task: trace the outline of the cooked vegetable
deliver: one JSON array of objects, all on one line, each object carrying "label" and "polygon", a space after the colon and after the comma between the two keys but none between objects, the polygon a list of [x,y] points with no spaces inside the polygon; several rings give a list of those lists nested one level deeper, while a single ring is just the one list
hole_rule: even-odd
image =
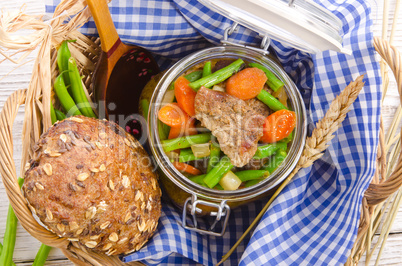
[{"label": "cooked vegetable", "polygon": [[260,140],[265,143],[273,143],[281,140],[288,136],[292,132],[295,127],[296,123],[296,117],[295,112],[287,110],[280,110],[270,115],[266,118],[265,123],[263,129],[263,135]]},{"label": "cooked vegetable", "polygon": [[245,187],[250,187],[255,185],[262,181],[264,179],[256,179],[248,181],[245,183]]},{"label": "cooked vegetable", "polygon": [[193,153],[191,149],[183,149],[181,150],[180,151],[179,162],[187,162],[201,159],[202,158],[207,157],[205,156],[197,156]]},{"label": "cooked vegetable", "polygon": [[46,260],[51,249],[52,248],[44,244],[42,244],[38,252],[32,265],[33,266],[41,266],[45,265],[46,261]]},{"label": "cooked vegetable", "polygon": [[203,71],[199,70],[200,71],[195,71],[190,73],[185,76],[185,77],[188,81],[193,82],[201,78],[203,74]]},{"label": "cooked vegetable", "polygon": [[146,121],[148,119],[149,105],[149,101],[146,99],[142,99],[140,102],[141,107],[143,115]]},{"label": "cooked vegetable", "polygon": [[246,181],[258,179],[260,180],[266,177],[270,174],[270,172],[266,170],[243,170],[245,171],[241,171],[235,172],[235,174],[242,182],[246,182]]},{"label": "cooked vegetable", "polygon": [[223,188],[225,190],[236,190],[240,186],[242,182],[232,171],[228,171],[222,178],[219,182],[219,183]]},{"label": "cooked vegetable", "polygon": [[169,151],[171,152],[167,152],[166,154],[169,159],[174,161],[178,161],[179,159],[179,153],[178,153],[175,151]]},{"label": "cooked vegetable", "polygon": [[203,186],[207,187],[203,180],[204,179],[206,175],[204,173],[203,175],[199,175],[195,176],[189,178],[191,181]]},{"label": "cooked vegetable", "polygon": [[64,80],[66,84],[70,84],[70,80],[68,72],[66,72],[68,69],[68,61],[71,56],[71,53],[68,47],[68,42],[75,42],[75,40],[67,40],[62,42],[57,52],[57,64],[59,69],[59,73],[62,73]]},{"label": "cooked vegetable", "polygon": [[[6,227],[3,240],[3,247],[2,251],[0,255],[0,265],[12,265],[13,262],[12,262],[15,244],[17,227],[18,220],[15,214],[11,205],[10,203],[8,210],[7,220],[6,223]],[[18,183],[20,187],[21,187],[24,181],[24,179],[20,178],[18,178]]]},{"label": "cooked vegetable", "polygon": [[218,183],[214,188],[214,189],[219,190],[224,190],[222,186]]},{"label": "cooked vegetable", "polygon": [[283,87],[281,88],[277,91],[272,93],[272,97],[273,96],[279,100],[285,107],[288,107],[287,100],[288,102],[288,97],[284,88]]},{"label": "cooked vegetable", "polygon": [[70,80],[71,88],[71,92],[74,100],[77,105],[77,106],[84,116],[96,118],[96,115],[95,115],[84,91],[80,74],[79,73],[75,59],[71,56],[68,60],[68,72]]},{"label": "cooked vegetable", "polygon": [[264,90],[261,90],[259,94],[257,96],[258,99],[264,103],[270,108],[275,111],[283,110],[284,109],[289,109],[285,106],[277,99],[268,92]]},{"label": "cooked vegetable", "polygon": [[57,122],[57,118],[56,115],[55,110],[52,103],[50,103],[50,107],[51,119],[52,124],[56,123]]},{"label": "cooked vegetable", "polygon": [[212,90],[216,91],[225,92],[225,88],[222,87],[218,85],[214,85],[212,88]]},{"label": "cooked vegetable", "polygon": [[264,71],[267,77],[268,78],[266,82],[269,87],[274,91],[278,91],[280,89],[284,86],[284,83],[280,80],[269,70],[265,67],[257,63],[250,63],[249,66],[252,67],[258,68]]},{"label": "cooked vegetable", "polygon": [[261,159],[266,158],[273,155],[278,149],[286,150],[287,146],[287,143],[285,142],[276,142],[278,143],[274,143],[261,146],[258,147],[256,152],[254,156],[252,157],[255,159]]},{"label": "cooked vegetable", "polygon": [[165,124],[172,127],[179,127],[183,126],[188,122],[189,118],[187,114],[175,103],[171,103],[164,106],[159,110],[158,115],[159,120],[163,122]]},{"label": "cooked vegetable", "polygon": [[203,173],[198,169],[190,165],[183,163],[175,161],[172,163],[175,168],[180,171],[188,173],[192,175],[199,175]]},{"label": "cooked vegetable", "polygon": [[288,143],[292,141],[293,137],[293,130],[289,135],[280,141],[281,142]]},{"label": "cooked vegetable", "polygon": [[65,119],[66,117],[66,115],[62,112],[59,110],[55,109],[55,113],[58,121],[61,121]]},{"label": "cooked vegetable", "polygon": [[224,174],[225,174],[233,168],[233,166],[231,163],[229,158],[226,155],[222,157],[222,158],[219,162],[210,172],[206,174],[205,178],[203,180],[206,185],[210,188],[212,188],[216,186],[222,178]]},{"label": "cooked vegetable", "polygon": [[208,163],[207,169],[207,173],[209,173],[215,166],[219,161],[221,151],[219,146],[216,144],[212,142],[211,144],[210,151],[210,157]]},{"label": "cooked vegetable", "polygon": [[170,127],[169,133],[167,139],[174,139],[179,137],[182,132],[182,127],[180,126],[176,126],[174,127]]},{"label": "cooked vegetable", "polygon": [[263,167],[263,169],[268,171],[271,173],[273,173],[278,166],[282,164],[282,163],[285,159],[287,155],[287,152],[283,150],[278,150],[278,151],[274,156],[270,158],[269,162]]},{"label": "cooked vegetable", "polygon": [[207,61],[204,65],[202,75],[202,77],[205,77],[211,74],[212,74],[211,61]]},{"label": "cooked vegetable", "polygon": [[206,157],[210,155],[210,147],[209,149],[210,144],[208,143],[204,143],[200,144],[195,144],[191,146],[191,149],[193,153],[195,156],[200,158],[202,157]]},{"label": "cooked vegetable", "polygon": [[244,63],[243,59],[238,59],[226,67],[223,68],[211,74],[196,81],[190,83],[189,86],[196,91],[202,86],[209,87],[211,87],[225,80],[239,70],[240,68]]},{"label": "cooked vegetable", "polygon": [[174,93],[177,100],[178,105],[191,117],[195,116],[194,101],[196,94],[196,92],[189,86],[190,82],[185,78],[181,76],[175,82],[174,89]]},{"label": "cooked vegetable", "polygon": [[162,100],[161,104],[163,105],[168,104],[173,102],[175,97],[175,93],[174,90],[167,90]]},{"label": "cooked vegetable", "polygon": [[195,120],[193,119],[189,119],[187,123],[185,125],[174,127],[170,127],[169,136],[168,134],[168,139],[172,139],[180,137],[181,135],[185,136],[194,135],[198,133],[196,128],[195,127]]},{"label": "cooked vegetable", "polygon": [[67,113],[67,114],[74,115],[81,115],[80,111],[77,107],[73,99],[68,92],[65,85],[64,80],[62,75],[60,74],[56,79],[54,83],[54,89],[57,96],[63,108]]},{"label": "cooked vegetable", "polygon": [[179,158],[179,162],[187,162],[199,159],[193,154],[193,153],[191,149],[190,148],[188,149],[181,149],[180,152]]},{"label": "cooked vegetable", "polygon": [[206,143],[210,141],[211,137],[211,133],[201,133],[203,134],[199,134],[190,136],[186,136],[173,139],[166,140],[162,140],[162,145],[165,151],[166,152],[178,149],[182,149],[191,147],[191,145],[195,144]]},{"label": "cooked vegetable", "polygon": [[260,93],[263,88],[267,78],[265,74],[261,69],[255,68],[245,68],[239,72],[229,78],[226,83],[226,92],[231,95],[241,99],[246,100],[251,99],[255,97]]},{"label": "cooked vegetable", "polygon": [[159,137],[161,140],[165,140],[167,139],[170,132],[170,127],[159,120],[158,121],[158,131]]}]

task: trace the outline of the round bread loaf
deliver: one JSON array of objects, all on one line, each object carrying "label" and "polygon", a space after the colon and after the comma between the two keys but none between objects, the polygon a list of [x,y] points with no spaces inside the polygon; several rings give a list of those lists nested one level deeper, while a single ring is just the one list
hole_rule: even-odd
[{"label": "round bread loaf", "polygon": [[161,205],[160,200],[161,194],[156,175],[152,170],[151,160],[138,142],[117,125],[108,121],[76,116],[56,123],[45,133],[41,136],[38,142],[34,147],[34,154],[30,163],[30,168],[26,171],[23,191],[31,209],[50,230],[61,237],[65,237],[72,241],[76,241],[90,249],[112,255],[132,252],[141,248],[152,235],[156,229],[161,211]]}]

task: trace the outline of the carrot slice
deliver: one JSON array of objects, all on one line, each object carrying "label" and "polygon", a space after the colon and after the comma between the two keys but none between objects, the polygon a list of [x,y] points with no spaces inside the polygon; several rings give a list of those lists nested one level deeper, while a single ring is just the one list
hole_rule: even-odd
[{"label": "carrot slice", "polygon": [[[198,133],[196,128],[195,125],[195,119],[190,118],[186,124],[184,126],[181,126],[171,127],[169,132],[168,139],[173,139],[179,137],[183,135],[187,136],[192,135],[194,135]],[[183,128],[185,126],[184,130]]]},{"label": "carrot slice", "polygon": [[187,114],[183,112],[183,111],[176,103],[172,103],[166,105],[159,110],[158,115],[159,120],[166,124],[167,125],[173,127],[181,126],[186,124],[189,118]]},{"label": "carrot slice", "polygon": [[246,68],[232,76],[227,80],[226,87],[226,92],[231,95],[244,100],[250,99],[256,97],[260,92],[262,90],[267,78],[266,74],[261,69],[255,68]]},{"label": "carrot slice", "polygon": [[260,140],[265,143],[273,143],[281,140],[286,137],[292,132],[295,127],[296,123],[296,116],[295,112],[287,110],[280,110],[275,112],[267,117],[263,126],[263,135]]},{"label": "carrot slice", "polygon": [[191,117],[195,116],[195,109],[194,104],[196,93],[189,85],[191,83],[185,77],[181,76],[175,81],[174,86],[175,97],[176,97],[178,105]]},{"label": "carrot slice", "polygon": [[190,165],[183,163],[175,161],[172,163],[175,168],[180,171],[188,173],[192,175],[199,175],[203,173],[198,169]]},{"label": "carrot slice", "polygon": [[169,132],[168,139],[173,139],[179,137],[181,135],[182,127],[180,126],[174,126],[176,127],[171,127]]}]

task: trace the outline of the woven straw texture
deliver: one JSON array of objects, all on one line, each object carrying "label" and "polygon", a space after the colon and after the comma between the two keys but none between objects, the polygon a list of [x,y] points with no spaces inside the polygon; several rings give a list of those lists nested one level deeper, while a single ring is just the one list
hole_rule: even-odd
[{"label": "woven straw texture", "polygon": [[[51,101],[57,109],[59,105],[53,96],[52,83],[58,73],[56,69],[56,49],[64,39],[74,39],[78,41],[71,44],[72,57],[76,57],[88,94],[91,95],[90,84],[91,76],[100,52],[99,40],[82,35],[76,30],[89,19],[90,13],[83,0],[65,0],[57,8],[52,19],[45,23],[41,18],[28,16],[22,13],[4,14],[0,25],[1,47],[17,50],[12,59],[0,51],[8,59],[19,63],[31,52],[40,45],[37,59],[28,90],[18,90],[9,97],[0,115],[0,173],[10,201],[21,224],[29,233],[43,243],[50,246],[60,248],[63,252],[72,262],[82,265],[141,265],[137,263],[122,263],[117,256],[108,256],[96,253],[76,243],[60,237],[44,228],[33,216],[18,186],[13,154],[12,126],[18,110],[24,104],[25,114],[23,133],[23,150],[21,176],[23,176],[24,167],[33,153],[32,147],[42,133],[51,126],[50,109],[45,107],[50,106]],[[400,145],[401,137],[398,132],[397,125],[402,115],[399,107],[395,120],[395,127],[391,127],[387,134],[381,128],[376,172],[372,182],[364,196],[358,236],[347,264],[354,265],[371,244],[373,225],[383,203],[402,186],[402,161],[399,155],[401,150]],[[340,97],[335,99],[327,114],[317,125],[316,135],[310,136],[299,163],[298,169],[310,165],[320,157],[327,144],[331,139],[332,133],[338,128],[350,105],[356,98],[362,86],[360,77],[355,82],[347,87]],[[391,69],[396,79],[400,96],[402,88],[401,54],[386,41],[380,38],[375,38],[375,48]],[[17,40],[11,37],[11,33],[20,29],[32,29],[33,33]],[[77,14],[65,24],[62,23],[68,18],[68,14]],[[336,121],[326,121],[334,117],[338,117]]]}]

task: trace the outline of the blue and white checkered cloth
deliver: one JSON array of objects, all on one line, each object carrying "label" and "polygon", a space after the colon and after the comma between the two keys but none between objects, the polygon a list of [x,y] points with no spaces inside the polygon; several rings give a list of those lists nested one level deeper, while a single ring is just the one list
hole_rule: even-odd
[{"label": "blue and white checkered cloth", "polygon": [[[328,51],[310,56],[274,41],[272,45],[285,70],[296,83],[306,104],[311,132],[314,123],[323,117],[331,102],[351,81],[361,74],[365,74],[365,87],[355,102],[324,156],[310,167],[299,172],[272,204],[251,236],[242,243],[224,265],[336,265],[345,263],[356,238],[363,194],[373,177],[378,142],[381,92],[380,91],[381,78],[373,44],[371,5],[364,0],[316,0],[342,20],[343,45],[354,52],[350,56]],[[163,70],[175,61],[190,53],[212,45],[218,45],[223,36],[224,30],[233,23],[228,19],[210,10],[195,0],[137,0],[114,0],[109,4],[111,13],[121,39],[126,42],[139,45],[155,53]],[[156,233],[146,246],[136,253],[123,257],[124,261],[140,260],[147,264],[216,264],[242,234],[266,202],[258,201],[232,211],[226,234],[222,237],[205,236],[181,228],[181,213],[167,203],[163,204],[163,213]],[[242,28],[229,37],[242,43],[259,44],[261,40],[257,33]],[[97,34],[93,20],[80,29],[84,34]],[[46,12],[52,13],[59,0],[46,0]]]}]

